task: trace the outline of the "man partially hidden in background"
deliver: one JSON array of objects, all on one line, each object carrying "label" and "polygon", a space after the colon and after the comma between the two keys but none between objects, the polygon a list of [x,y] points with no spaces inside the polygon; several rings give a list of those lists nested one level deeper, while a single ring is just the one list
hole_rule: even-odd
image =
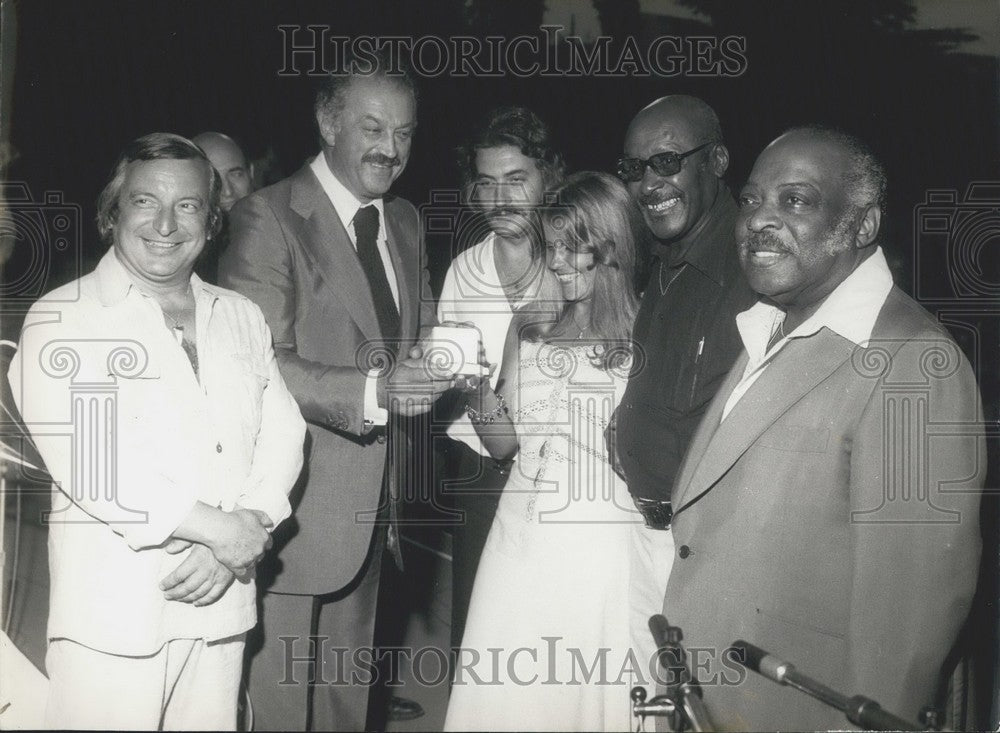
[{"label": "man partially hidden in background", "polygon": [[228,213],[236,202],[253,192],[253,172],[244,150],[232,137],[220,132],[202,132],[192,138],[193,142],[203,150],[219,176],[221,184],[220,195],[220,206],[223,212],[222,225],[219,232],[206,245],[196,263],[195,268],[199,276],[208,282],[215,283],[218,279],[218,262],[222,252],[228,245]]},{"label": "man partially hidden in background", "polygon": [[[722,662],[723,649],[740,638],[794,664],[798,670],[847,695],[865,694],[896,715],[916,721],[922,707],[933,703],[944,664],[970,609],[980,558],[979,507],[986,466],[980,398],[972,370],[956,344],[931,315],[895,287],[878,239],[887,184],[882,166],[858,139],[824,128],[798,128],[781,136],[762,151],[740,195],[736,231],[741,262],[750,284],[764,299],[736,318],[744,349],[698,428],[673,491],[673,530],[677,551],[663,606],[670,621],[682,627],[686,643],[710,652],[698,676],[734,675]],[[822,730],[846,727],[844,715],[797,691],[752,674],[734,684],[704,684],[705,703],[718,730]]]}]

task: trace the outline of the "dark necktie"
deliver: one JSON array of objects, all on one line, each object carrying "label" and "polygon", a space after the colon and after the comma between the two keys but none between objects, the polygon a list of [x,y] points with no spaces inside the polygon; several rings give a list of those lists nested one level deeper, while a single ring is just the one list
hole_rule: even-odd
[{"label": "dark necktie", "polygon": [[[353,220],[356,236],[358,257],[367,278],[372,296],[381,333],[391,350],[396,351],[394,340],[400,336],[400,320],[398,310],[393,299],[385,267],[377,247],[379,224],[378,211],[374,205],[360,207]],[[398,417],[390,415],[387,431],[389,442],[386,458],[386,467],[383,476],[382,494],[376,522],[386,524],[386,546],[393,556],[400,571],[404,568],[398,537],[397,503],[399,498],[397,466],[401,465],[393,454],[403,445]]]},{"label": "dark necktie", "polygon": [[379,230],[378,210],[372,204],[360,208],[354,217],[353,222],[357,240],[357,255],[367,278],[372,296],[381,333],[383,338],[389,340],[397,339],[400,334],[400,319],[398,310],[394,301],[384,265],[376,244]]}]

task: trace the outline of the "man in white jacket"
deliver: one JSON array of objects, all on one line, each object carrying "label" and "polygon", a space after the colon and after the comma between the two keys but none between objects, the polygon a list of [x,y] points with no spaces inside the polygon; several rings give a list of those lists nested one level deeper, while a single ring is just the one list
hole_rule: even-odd
[{"label": "man in white jacket", "polygon": [[98,229],[111,247],[93,272],[40,298],[27,317],[10,377],[15,400],[55,481],[52,513],[48,516],[51,582],[46,665],[50,682],[45,724],[60,728],[145,729],[234,729],[245,632],[256,623],[255,565],[270,544],[270,530],[291,514],[287,496],[301,469],[305,424],[277,369],[268,330],[260,310],[244,296],[202,282],[191,270],[206,241],[218,231],[220,180],[202,151],[181,136],[154,132],[127,146],[99,200]]}]

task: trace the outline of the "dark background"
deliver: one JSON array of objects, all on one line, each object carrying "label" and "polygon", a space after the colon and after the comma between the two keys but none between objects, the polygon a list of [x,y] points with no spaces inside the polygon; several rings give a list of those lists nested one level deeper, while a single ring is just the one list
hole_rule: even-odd
[{"label": "dark background", "polygon": [[[788,125],[816,121],[845,127],[869,141],[885,160],[889,171],[891,204],[886,223],[887,249],[903,286],[912,286],[913,256],[920,243],[913,231],[914,207],[924,202],[927,189],[956,189],[961,200],[970,181],[999,179],[998,59],[959,53],[959,41],[975,36],[964,18],[955,17],[956,30],[914,31],[915,1],[885,0],[830,3],[790,1],[728,3],[711,0],[683,0],[703,21],[641,14],[637,0],[597,0],[604,34],[614,37],[613,50],[630,34],[643,50],[657,35],[746,37],[748,66],[740,77],[598,78],[593,76],[458,78],[446,75],[421,79],[420,123],[410,163],[394,190],[418,205],[429,200],[429,190],[456,185],[453,150],[476,117],[495,104],[523,102],[549,121],[572,169],[612,169],[629,120],[639,108],[664,93],[692,93],[704,98],[718,110],[732,156],[729,181],[738,188],[761,148]],[[466,0],[341,2],[209,1],[63,3],[35,0],[15,3],[18,30],[10,137],[17,153],[7,179],[27,182],[35,198],[52,189],[83,208],[82,245],[86,263],[100,254],[93,222],[94,202],[118,153],[128,141],[156,129],[190,135],[209,128],[233,134],[256,158],[271,146],[288,174],[319,149],[311,107],[315,77],[277,75],[285,63],[281,25],[324,25],[332,35],[500,35],[537,34],[546,4],[535,0]],[[996,254],[982,267],[1000,273]],[[52,285],[65,276],[57,261]]]},{"label": "dark background", "polygon": [[[718,110],[732,157],[729,182],[738,189],[761,148],[787,126],[811,121],[841,126],[869,141],[887,165],[891,188],[884,245],[898,283],[948,323],[979,373],[988,420],[996,431],[1000,398],[1000,211],[1000,185],[967,198],[969,183],[1000,180],[1000,66],[996,57],[963,53],[961,43],[975,36],[975,19],[956,15],[952,29],[917,30],[916,0],[724,2],[720,0],[681,0],[698,19],[641,14],[637,0],[595,0],[603,34],[613,37],[612,51],[629,35],[644,49],[658,35],[746,37],[747,70],[737,77],[601,77],[584,75],[481,78],[421,78],[420,120],[411,161],[394,190],[419,206],[429,201],[431,190],[457,186],[453,151],[475,118],[494,105],[521,102],[548,120],[572,170],[613,168],[628,121],[646,102],[668,93],[693,93]],[[5,338],[15,336],[18,306],[29,302],[35,279],[45,291],[92,268],[103,252],[94,227],[94,202],[119,152],[131,139],[159,129],[189,136],[203,130],[222,130],[240,139],[254,158],[271,148],[286,175],[319,150],[311,108],[315,78],[277,75],[285,62],[280,24],[329,26],[331,35],[537,35],[546,3],[497,0],[298,2],[214,0],[159,2],[8,2],[5,21],[16,20],[12,107],[4,116],[5,136],[12,144],[4,176],[7,183],[27,184],[35,201],[54,191],[82,213],[65,249],[31,253],[27,242],[19,240],[3,274]],[[996,493],[984,503],[985,569],[973,635],[987,674],[996,668]],[[449,242],[437,242],[430,251],[436,281],[452,254]],[[925,206],[932,190],[955,191],[932,207]],[[961,268],[954,252],[971,248],[974,256]],[[49,226],[56,204],[38,214]],[[991,486],[997,486],[996,453],[993,449]],[[41,278],[24,276],[40,267]],[[987,677],[983,692],[994,689]]]}]

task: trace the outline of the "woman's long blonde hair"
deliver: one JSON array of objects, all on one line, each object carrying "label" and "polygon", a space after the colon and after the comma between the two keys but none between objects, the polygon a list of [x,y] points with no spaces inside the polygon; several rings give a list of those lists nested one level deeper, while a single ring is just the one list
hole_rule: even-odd
[{"label": "woman's long blonde hair", "polygon": [[[600,172],[580,172],[570,176],[548,193],[541,214],[543,221],[565,233],[564,245],[576,251],[593,253],[594,280],[590,313],[590,333],[598,342],[594,351],[594,362],[604,369],[620,365],[631,353],[631,334],[638,306],[638,295],[635,290],[635,270],[637,266],[639,240],[643,224],[641,214],[624,185],[614,176]],[[544,334],[540,330],[525,334],[530,338],[543,338],[547,341],[563,340],[575,330],[571,311],[567,304],[555,322]]]}]

